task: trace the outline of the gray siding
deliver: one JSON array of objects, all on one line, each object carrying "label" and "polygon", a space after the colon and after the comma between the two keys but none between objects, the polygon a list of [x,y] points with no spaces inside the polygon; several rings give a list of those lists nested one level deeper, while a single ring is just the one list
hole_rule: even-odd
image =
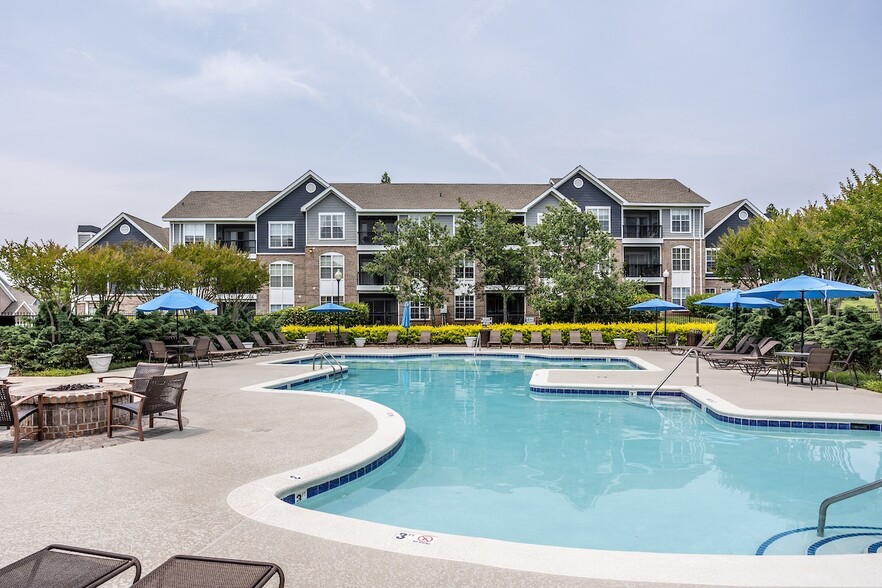
[{"label": "gray siding", "polygon": [[[671,209],[662,209],[661,214],[662,229],[664,238],[673,239],[683,239],[702,238],[703,228],[702,224],[703,212],[702,208],[692,208],[690,216],[691,221],[690,226],[691,232],[687,233],[674,233],[671,229]],[[681,210],[686,207],[677,207],[677,210]]]},{"label": "gray siding", "polygon": [[525,226],[534,226],[538,224],[537,219],[538,213],[543,213],[548,209],[559,205],[560,201],[558,198],[552,195],[548,195],[526,211]]},{"label": "gray siding", "polygon": [[436,221],[443,226],[447,227],[448,230],[451,235],[454,234],[454,215],[450,214],[438,214],[434,217]]},{"label": "gray siding", "polygon": [[[302,206],[314,198],[322,188],[320,183],[316,192],[311,194],[307,192],[305,186],[311,181],[318,182],[311,177],[304,180],[300,185],[270,208],[257,217],[256,227],[257,253],[272,253],[276,254],[295,253],[303,253],[305,249],[306,235],[306,214],[300,210]],[[269,248],[269,241],[268,224],[270,222],[294,222],[294,248]]]},{"label": "gray siding", "polygon": [[[621,206],[616,200],[605,193],[588,179],[580,174],[576,174],[558,188],[559,192],[577,204],[583,212],[586,206],[597,207],[610,207],[610,223],[611,235],[616,238],[621,238],[622,212]],[[576,188],[572,182],[578,177],[582,178],[584,182],[582,188]]]},{"label": "gray siding", "polygon": [[[92,246],[111,245],[117,245],[124,242],[132,242],[140,244],[147,243],[153,244],[152,240],[144,234],[134,225],[125,220],[122,220],[97,242]],[[120,232],[120,227],[124,224],[129,224],[130,231],[126,236]]]},{"label": "gray siding", "polygon": [[[756,216],[745,204],[737,209],[706,237],[706,248],[713,248],[717,247],[720,237],[730,229],[736,231],[740,228],[745,226]],[[748,216],[747,220],[741,220],[738,215],[742,210],[747,212]]]},{"label": "gray siding", "polygon": [[[311,245],[356,245],[358,240],[357,216],[355,210],[348,204],[332,192],[308,211],[306,217],[306,235],[307,243]],[[319,213],[344,213],[344,240],[319,239]]]}]

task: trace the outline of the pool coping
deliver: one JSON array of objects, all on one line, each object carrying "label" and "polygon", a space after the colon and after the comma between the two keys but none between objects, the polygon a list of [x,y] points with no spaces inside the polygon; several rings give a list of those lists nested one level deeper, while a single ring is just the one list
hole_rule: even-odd
[{"label": "pool coping", "polygon": [[[365,399],[304,391],[274,390],[266,387],[269,383],[290,382],[291,377],[242,388],[249,391],[305,394],[358,405],[374,417],[378,428],[369,438],[337,456],[302,467],[262,478],[239,487],[229,494],[228,503],[235,511],[257,522],[332,541],[407,555],[413,555],[538,573],[615,581],[770,586],[875,585],[878,581],[878,569],[866,555],[843,555],[816,557],[794,555],[780,556],[681,554],[615,551],[535,545],[402,528],[299,508],[283,501],[282,497],[298,489],[307,488],[351,471],[386,454],[401,442],[406,426],[401,416],[387,407]],[[719,411],[749,413],[700,387],[675,386],[671,388]],[[332,371],[326,368],[324,373],[306,374],[303,378],[328,377]]]}]

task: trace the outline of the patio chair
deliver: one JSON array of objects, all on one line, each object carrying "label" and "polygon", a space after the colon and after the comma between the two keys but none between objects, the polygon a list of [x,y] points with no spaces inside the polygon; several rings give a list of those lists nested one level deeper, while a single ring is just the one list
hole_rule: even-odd
[{"label": "patio chair", "polygon": [[422,346],[431,346],[431,331],[427,330],[421,330],[419,338],[417,345]]},{"label": "patio chair", "polygon": [[151,377],[159,375],[164,375],[166,368],[166,364],[156,364],[140,362],[136,366],[133,375],[130,377],[118,375],[108,375],[98,377],[98,383],[104,383],[109,380],[125,380],[130,387],[132,391],[143,394]]},{"label": "patio chair", "polygon": [[278,588],[284,588],[285,583],[283,571],[275,564],[266,562],[215,558],[200,556],[178,555],[169,559],[134,584],[131,588],[169,588],[173,587],[202,588],[259,588],[265,586],[275,576],[278,580]]},{"label": "patio chair", "polygon": [[523,334],[521,331],[513,331],[511,336],[510,347],[512,349],[515,345],[522,346],[524,345]]},{"label": "patio chair", "polygon": [[243,357],[247,357],[251,354],[251,350],[244,348],[233,347],[224,335],[215,335],[215,338],[223,351],[230,353],[231,356]]},{"label": "patio chair", "polygon": [[287,338],[285,334],[282,330],[276,330],[274,332],[278,340],[282,343],[294,346],[295,348],[300,346],[296,341],[292,341]]},{"label": "patio chair", "polygon": [[328,331],[324,333],[324,340],[323,342],[324,346],[337,346],[338,342],[336,333]]},{"label": "patio chair", "polygon": [[654,348],[658,348],[653,342],[649,340],[647,333],[640,331],[635,332],[636,344],[637,347],[647,349]]},{"label": "patio chair", "polygon": [[390,330],[387,335],[387,338],[385,342],[379,342],[378,345],[394,347],[398,345],[398,339],[399,331],[395,330]]},{"label": "patio chair", "polygon": [[226,351],[228,350],[218,349],[214,342],[209,337],[209,356],[213,359],[224,361],[232,360],[241,354],[235,350]]},{"label": "patio chair", "polygon": [[590,346],[595,349],[608,348],[612,346],[612,344],[604,341],[603,336],[601,332],[596,330],[590,332],[591,337]]},{"label": "patio chair", "polygon": [[711,366],[717,369],[730,369],[738,367],[747,372],[745,366],[760,363],[774,366],[777,361],[771,354],[775,347],[782,342],[769,339],[761,346],[753,343],[748,353],[738,354],[726,351],[709,353],[704,354],[703,357]]},{"label": "patio chair", "polygon": [[[170,420],[177,420],[180,432],[184,430],[181,409],[182,398],[185,391],[184,386],[188,371],[168,376],[156,376],[150,379],[144,394],[127,391],[107,391],[107,426],[108,437],[112,437],[113,428],[126,428],[138,431],[140,441],[144,441],[143,430],[143,417],[149,417],[149,427],[153,428],[155,418],[162,418]],[[133,415],[136,421],[136,426],[117,424],[112,423],[112,409],[123,410]],[[118,394],[134,396],[137,400],[133,402],[113,403],[113,397]],[[177,412],[177,417],[166,417],[161,414],[173,410]]]},{"label": "patio chair", "polygon": [[541,331],[532,331],[530,335],[529,345],[532,347],[537,345],[544,348],[545,346],[543,339],[543,335]]},{"label": "patio chair", "polygon": [[731,339],[733,335],[727,335],[722,338],[722,340],[714,347],[707,345],[701,348],[696,348],[699,354],[703,357],[710,354],[714,354],[718,353],[722,351],[725,352],[725,347]]},{"label": "patio chair", "polygon": [[[799,375],[801,379],[808,377],[810,389],[813,389],[813,381],[816,380],[820,385],[831,366],[833,354],[835,350],[831,348],[822,348],[816,347],[810,350],[808,357],[804,360],[794,360],[790,363],[786,380],[787,386],[792,381],[794,375]],[[838,383],[834,374],[834,385],[838,391]]]},{"label": "patio chair", "polygon": [[831,362],[830,371],[833,375],[835,380],[837,374],[846,372],[851,374],[853,378],[853,388],[856,389],[857,378],[855,356],[858,350],[852,349],[848,354],[845,360],[835,360]]},{"label": "patio chair", "polygon": [[745,354],[740,358],[732,362],[733,355],[718,356],[722,362],[731,362],[731,363],[721,365],[725,370],[728,367],[736,367],[749,375],[752,380],[761,375],[768,375],[772,370],[776,370],[776,384],[782,375],[786,376],[782,364],[777,357],[773,355],[774,349],[782,343],[777,340],[767,339],[761,347],[753,343],[750,353]]},{"label": "patio chair", "polygon": [[155,340],[148,340],[144,342],[148,352],[148,361],[158,360],[164,363],[179,363],[179,354],[175,351],[167,349],[165,344],[163,341]]},{"label": "patio chair", "polygon": [[206,362],[213,367],[213,360],[209,352],[210,350],[211,341],[209,337],[201,336],[194,339],[193,348],[189,350],[184,351],[181,356],[182,360],[192,361],[194,366],[198,369],[200,361]]},{"label": "patio chair", "polygon": [[317,346],[322,344],[318,339],[318,332],[308,332],[306,335],[307,343],[307,347],[312,346]]},{"label": "patio chair", "polygon": [[54,544],[10,564],[0,569],[0,586],[20,588],[91,588],[99,586],[132,568],[136,571],[132,582],[137,582],[141,574],[141,565],[138,559],[132,556],[115,553]]},{"label": "patio chair", "polygon": [[501,331],[494,329],[495,330],[490,330],[487,345],[488,348],[495,346],[502,348],[501,335]]},{"label": "patio chair", "polygon": [[551,330],[550,334],[548,346],[558,346],[563,348],[562,335],[560,330]]},{"label": "patio chair", "polygon": [[282,347],[278,345],[271,345],[265,341],[260,333],[256,331],[252,331],[251,336],[254,341],[254,348],[258,349],[258,353],[265,349],[267,353],[278,352],[282,352]]},{"label": "patio chair", "polygon": [[350,344],[350,333],[345,331],[340,333],[338,344],[340,346],[349,346]]},{"label": "patio chair", "polygon": [[586,345],[581,339],[581,330],[570,330],[569,333],[569,339],[568,346],[572,348],[583,347]]},{"label": "patio chair", "polygon": [[295,349],[299,346],[295,343],[283,342],[278,339],[273,331],[267,331],[263,333],[266,341],[269,345],[277,348],[283,351],[290,351]]},{"label": "patio chair", "polygon": [[[19,399],[13,402],[10,395],[8,384],[0,384],[0,426],[11,427],[13,431],[13,441],[12,454],[17,453],[20,438],[35,435],[37,440],[41,441],[43,437],[43,391]],[[21,434],[21,423],[35,414],[36,433]],[[30,403],[36,399],[36,404]]]}]

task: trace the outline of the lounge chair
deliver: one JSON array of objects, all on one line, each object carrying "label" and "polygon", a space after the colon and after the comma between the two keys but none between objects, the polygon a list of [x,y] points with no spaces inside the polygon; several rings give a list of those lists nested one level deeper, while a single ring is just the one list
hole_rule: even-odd
[{"label": "lounge chair", "polygon": [[250,355],[255,353],[260,354],[264,353],[269,354],[271,350],[268,348],[260,348],[254,344],[251,348],[246,347],[238,336],[238,335],[234,333],[230,333],[228,337],[235,349],[248,352]]},{"label": "lounge chair", "polygon": [[[835,350],[831,348],[823,348],[815,347],[809,351],[808,357],[804,360],[793,360],[788,367],[788,376],[786,379],[787,386],[792,381],[794,375],[799,375],[802,382],[807,375],[809,381],[810,389],[813,389],[813,381],[817,381],[820,384],[824,379],[831,366],[833,354]],[[834,384],[838,391],[838,382],[834,374]]]},{"label": "lounge chair", "polygon": [[847,356],[845,360],[835,360],[831,362],[830,369],[829,371],[833,374],[835,379],[836,375],[845,372],[851,373],[853,380],[853,388],[856,388],[856,384],[858,380],[855,365],[855,356],[858,350],[852,349]]},{"label": "lounge chair", "polygon": [[323,342],[324,346],[337,346],[338,342],[337,338],[336,333],[332,332],[324,332],[324,338]]},{"label": "lounge chair", "polygon": [[0,586],[20,588],[90,588],[100,586],[133,567],[136,572],[131,582],[137,582],[141,574],[141,564],[137,558],[121,554],[62,545],[50,545],[45,548],[10,564],[0,569]]},{"label": "lounge chair", "polygon": [[318,332],[308,332],[306,335],[307,343],[307,347],[321,345],[318,339]]},{"label": "lounge chair", "polygon": [[349,346],[350,344],[350,333],[345,331],[340,333],[338,344],[340,346]]},{"label": "lounge chair", "polygon": [[732,349],[719,349],[712,352],[715,354],[742,354],[749,353],[752,345],[756,342],[756,337],[745,335],[738,341]]},{"label": "lounge chair", "polygon": [[380,342],[376,344],[380,345],[394,347],[398,345],[398,339],[399,331],[395,330],[390,330],[387,335],[387,338],[385,342]]},{"label": "lounge chair", "polygon": [[146,389],[150,378],[159,375],[164,375],[166,368],[166,364],[156,364],[140,362],[136,366],[133,374],[131,377],[116,375],[108,375],[98,377],[99,383],[104,383],[110,380],[125,380],[133,392],[143,393]]},{"label": "lounge chair", "polygon": [[247,357],[251,354],[251,350],[243,347],[245,346],[234,348],[224,335],[215,335],[215,338],[223,351],[230,353],[231,355],[235,354],[239,357]]},{"label": "lounge chair", "polygon": [[511,336],[510,347],[512,349],[515,345],[522,346],[524,345],[523,334],[521,331],[513,331]]},{"label": "lounge chair", "polygon": [[738,368],[750,374],[752,380],[758,375],[768,373],[773,369],[777,369],[777,359],[771,355],[775,347],[781,344],[779,340],[766,339],[762,346],[753,343],[749,352],[744,354],[737,354],[725,352],[719,353],[709,353],[702,356],[713,367],[717,369],[729,369]]},{"label": "lounge chair", "polygon": [[543,336],[541,331],[532,331],[530,335],[529,346],[535,346],[537,345],[543,348],[546,347],[543,340]]},{"label": "lounge chair", "polygon": [[591,338],[590,346],[595,349],[604,348],[608,348],[612,346],[612,344],[604,341],[603,336],[601,332],[596,330],[590,332]]},{"label": "lounge chair", "polygon": [[263,350],[267,350],[268,353],[276,352],[280,352],[283,350],[281,345],[271,345],[265,341],[260,333],[256,331],[251,332],[252,339],[254,339],[254,348],[257,348],[259,353]]},{"label": "lounge chair", "polygon": [[549,340],[548,346],[558,346],[563,348],[562,335],[560,330],[551,330]]},{"label": "lounge chair", "polygon": [[272,346],[276,346],[283,351],[289,351],[293,350],[297,348],[297,344],[293,343],[283,342],[278,340],[275,335],[272,331],[266,331],[264,334],[267,342]]},{"label": "lounge chair", "polygon": [[495,346],[502,348],[501,335],[501,331],[494,329],[495,330],[490,330],[487,345],[488,348]]},{"label": "lounge chair", "polygon": [[431,346],[431,331],[427,330],[421,330],[419,338],[417,345],[424,346]]},{"label": "lounge chair", "polygon": [[585,343],[581,339],[581,330],[570,330],[569,333],[569,337],[568,346],[572,348],[585,347]]},{"label": "lounge chair", "polygon": [[284,588],[285,583],[283,571],[275,564],[266,562],[213,558],[201,556],[178,555],[169,559],[132,586],[132,588],[169,588],[173,587],[202,588],[259,588],[265,586],[275,575],[278,579],[278,588]]},{"label": "lounge chair", "polygon": [[[149,427],[153,428],[155,418],[162,418],[170,420],[177,420],[180,432],[184,430],[181,410],[181,406],[187,372],[182,373],[168,376],[154,376],[149,380],[146,391],[142,394],[131,391],[107,391],[107,427],[108,437],[112,437],[112,428],[126,428],[138,431],[140,441],[144,441],[143,430],[143,416],[149,417]],[[113,409],[123,410],[133,415],[136,421],[136,426],[113,424],[112,413]],[[113,397],[119,394],[133,396],[139,400],[133,402],[113,403]],[[162,414],[173,410],[177,412],[177,417],[167,417]]]},{"label": "lounge chair", "polygon": [[635,332],[636,344],[637,347],[646,349],[653,348],[657,348],[656,344],[650,341],[647,333],[640,331]]},{"label": "lounge chair", "polygon": [[733,335],[726,335],[715,347],[708,345],[697,349],[698,353],[703,357],[708,355],[717,353],[721,351],[725,353],[725,347],[731,339]]},{"label": "lounge chair", "polygon": [[240,356],[240,353],[235,350],[228,350],[218,349],[214,342],[209,337],[209,354],[212,359],[217,359],[223,361],[228,361]]},{"label": "lounge chair", "polygon": [[[43,440],[43,391],[33,394],[12,402],[8,384],[0,384],[0,427],[13,428],[13,442],[12,453],[17,453],[20,438],[35,435],[37,440]],[[35,415],[36,432],[21,435],[21,422]],[[34,404],[30,403],[35,400]]]}]

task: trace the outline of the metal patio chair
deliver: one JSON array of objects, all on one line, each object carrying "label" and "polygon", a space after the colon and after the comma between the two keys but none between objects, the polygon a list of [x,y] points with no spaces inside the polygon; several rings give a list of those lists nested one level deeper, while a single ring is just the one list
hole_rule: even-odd
[{"label": "metal patio chair", "polygon": [[141,565],[138,559],[132,556],[70,546],[53,544],[12,563],[0,569],[0,586],[12,588],[95,588],[107,582],[131,568],[135,568],[135,575],[132,582],[137,582],[141,574]]},{"label": "metal patio chair", "polygon": [[[144,394],[137,393],[130,391],[107,391],[107,427],[108,437],[112,437],[113,428],[126,428],[138,431],[140,441],[144,441],[143,428],[143,417],[149,417],[149,427],[153,429],[155,417],[178,421],[179,430],[183,432],[183,421],[181,411],[182,398],[185,391],[184,386],[188,372],[183,373],[167,376],[156,376],[150,379]],[[116,424],[112,423],[112,411],[115,409],[123,410],[132,414],[136,422],[135,426]],[[113,403],[113,397],[119,394],[134,396],[137,399],[133,402]],[[162,416],[163,412],[176,411],[177,417]]]}]

